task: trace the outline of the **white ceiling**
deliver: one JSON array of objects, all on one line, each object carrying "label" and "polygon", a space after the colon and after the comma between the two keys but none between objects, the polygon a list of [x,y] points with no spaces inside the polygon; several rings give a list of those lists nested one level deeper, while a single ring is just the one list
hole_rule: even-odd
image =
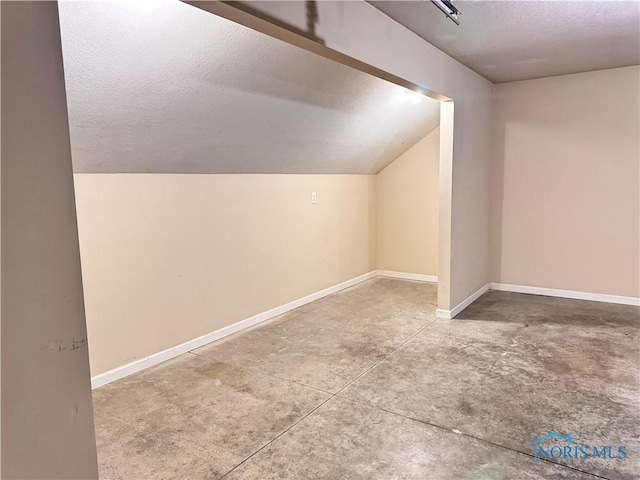
[{"label": "white ceiling", "polygon": [[376,7],[446,53],[491,81],[497,83],[634,65],[640,64],[640,1],[601,0],[557,1],[454,1],[454,5],[461,11],[459,27],[448,19],[429,0],[414,1],[369,1]]},{"label": "white ceiling", "polygon": [[439,120],[439,102],[352,69],[175,0],[127,1],[61,1],[60,12],[74,170],[78,172],[229,173],[376,173],[436,127]]}]

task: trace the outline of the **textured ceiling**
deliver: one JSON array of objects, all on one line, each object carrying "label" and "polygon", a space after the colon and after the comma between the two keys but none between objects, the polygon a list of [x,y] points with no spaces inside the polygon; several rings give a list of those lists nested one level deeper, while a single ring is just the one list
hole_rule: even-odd
[{"label": "textured ceiling", "polygon": [[461,25],[457,26],[427,0],[414,1],[369,1],[376,7],[423,38],[492,82],[497,83],[634,65],[640,64],[640,1],[551,1],[454,1],[455,6],[462,12],[459,18]]},{"label": "textured ceiling", "polygon": [[227,173],[376,173],[436,127],[439,120],[439,102],[334,62],[180,2],[147,0],[118,2],[60,1],[60,11],[74,168],[76,172]]}]

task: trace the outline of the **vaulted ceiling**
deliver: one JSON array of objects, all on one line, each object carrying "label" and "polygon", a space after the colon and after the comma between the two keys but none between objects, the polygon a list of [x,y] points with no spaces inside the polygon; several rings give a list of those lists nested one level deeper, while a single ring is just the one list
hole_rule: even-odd
[{"label": "vaulted ceiling", "polygon": [[454,5],[461,11],[459,27],[448,19],[429,0],[400,1],[368,1],[386,14],[454,58],[491,81],[497,83],[620,67],[640,64],[640,0],[596,0],[562,0],[454,1]]},{"label": "vaulted ceiling", "polygon": [[176,0],[115,1],[60,1],[61,26],[74,168],[75,172],[228,173],[376,173],[438,126],[438,102],[249,29]]}]

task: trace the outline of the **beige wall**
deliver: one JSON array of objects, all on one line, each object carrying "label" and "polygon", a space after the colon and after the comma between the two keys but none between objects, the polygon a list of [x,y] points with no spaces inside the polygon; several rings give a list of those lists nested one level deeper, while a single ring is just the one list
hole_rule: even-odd
[{"label": "beige wall", "polygon": [[[375,269],[375,175],[179,175],[147,174],[75,174],[75,179],[92,376],[171,347]],[[313,190],[317,193],[317,204],[310,203]]]},{"label": "beige wall", "polygon": [[[491,83],[390,18],[367,2],[361,0],[346,2],[318,2],[318,19],[316,33],[329,48],[450,97],[455,103],[455,116],[452,103],[441,114],[450,117],[456,128],[450,133],[448,122],[440,122],[441,138],[450,143],[440,165],[441,169],[446,170],[439,205],[440,258],[438,269],[438,305],[440,309],[450,310],[489,282],[490,232],[490,195]],[[297,1],[298,9],[292,3],[283,10],[281,2],[246,2],[255,8],[304,30],[307,26],[303,2]],[[214,9],[218,2],[197,2],[202,9]]]},{"label": "beige wall", "polygon": [[438,276],[438,206],[439,184],[439,128],[436,128],[410,149],[376,175],[377,247],[377,269],[385,270]]},{"label": "beige wall", "polygon": [[504,84],[494,86],[494,124],[492,182],[492,261],[491,278],[493,282],[635,297],[639,297],[640,231],[640,175],[639,66]]},{"label": "beige wall", "polygon": [[97,468],[87,346],[73,188],[71,157],[57,7],[56,2],[1,2],[2,113],[1,178],[2,240],[2,347],[2,478],[36,478],[45,479],[97,478]]}]

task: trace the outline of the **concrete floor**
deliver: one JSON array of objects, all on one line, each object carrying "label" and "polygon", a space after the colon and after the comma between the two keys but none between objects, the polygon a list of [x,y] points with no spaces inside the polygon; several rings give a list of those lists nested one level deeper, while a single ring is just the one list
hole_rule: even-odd
[{"label": "concrete floor", "polygon": [[[379,277],[290,312],[269,322],[94,391],[95,420],[101,478],[144,479],[195,478],[256,479],[379,479],[640,478],[639,338],[640,308],[491,291],[453,320],[435,320],[436,285]],[[580,445],[626,445],[626,459],[585,459],[533,460],[532,440],[551,431],[570,434]]]}]

